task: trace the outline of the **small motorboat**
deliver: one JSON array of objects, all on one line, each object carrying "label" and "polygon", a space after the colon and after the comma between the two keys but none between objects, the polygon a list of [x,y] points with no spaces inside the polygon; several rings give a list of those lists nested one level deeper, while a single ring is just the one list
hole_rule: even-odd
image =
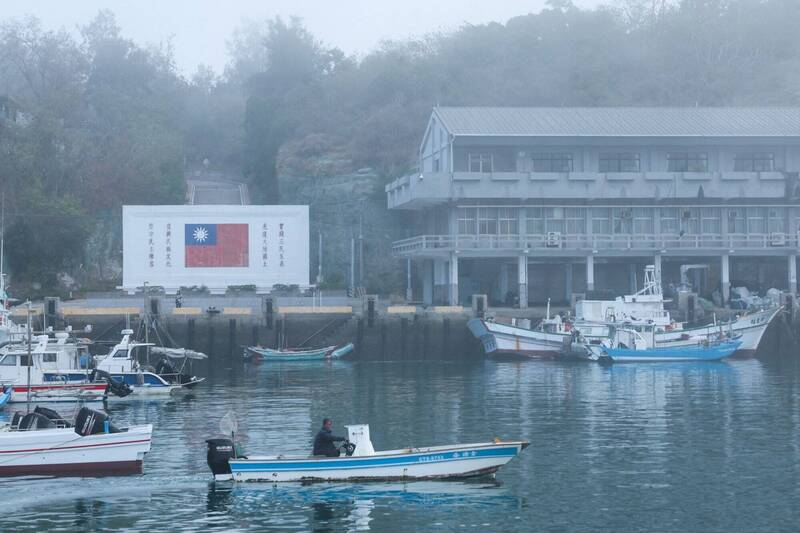
[{"label": "small motorboat", "polygon": [[15,413],[10,424],[0,428],[0,476],[44,475],[49,476],[87,476],[129,474],[141,473],[145,454],[150,451],[152,428],[150,424],[125,428],[117,428],[112,425],[105,413],[84,407],[78,411],[74,421],[66,420],[53,410],[39,407],[29,414]]},{"label": "small motorboat", "polygon": [[[202,382],[205,378],[198,378],[184,372],[187,361],[207,358],[205,354],[182,348],[176,349],[159,347],[152,343],[141,343],[132,339],[134,331],[126,328],[122,333],[122,340],[107,354],[95,356],[96,369],[107,373],[114,380],[133,389],[132,397],[159,395],[167,395],[191,388]],[[149,349],[152,353],[163,357],[152,369],[141,363],[141,360],[146,360],[146,354]],[[183,359],[183,365],[177,369],[168,359]]]},{"label": "small motorboat", "polygon": [[210,439],[206,441],[208,446],[207,457],[208,464],[216,480],[280,482],[316,481],[371,481],[457,479],[496,474],[497,470],[518,455],[529,443],[525,441],[503,441],[496,439],[490,442],[444,446],[418,447],[381,451],[374,451],[370,438],[368,425],[352,425],[347,427],[349,441],[346,445],[346,455],[339,457],[277,455],[244,457],[238,454],[233,438]]},{"label": "small motorboat", "polygon": [[275,349],[253,346],[245,348],[244,358],[253,362],[268,361],[316,361],[336,359],[340,358],[350,353],[355,348],[351,342],[341,347],[333,346],[329,346],[321,348],[304,350],[290,349]]}]

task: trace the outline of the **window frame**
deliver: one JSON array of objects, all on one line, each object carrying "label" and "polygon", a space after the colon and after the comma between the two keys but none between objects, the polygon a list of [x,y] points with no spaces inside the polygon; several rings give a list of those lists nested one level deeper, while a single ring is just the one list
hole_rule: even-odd
[{"label": "window frame", "polygon": [[[468,154],[467,168],[469,173],[493,173],[493,154],[488,152],[469,152]],[[477,162],[477,169],[473,171],[473,165]],[[488,169],[485,167],[488,162]]]},{"label": "window frame", "polygon": [[667,172],[698,172],[707,173],[709,168],[708,163],[708,152],[697,152],[687,151],[685,152],[668,152],[666,156],[667,158]]},{"label": "window frame", "polygon": [[[748,151],[749,152],[739,152],[734,155],[734,172],[772,172],[775,168],[775,152]],[[765,162],[769,164],[764,165]],[[764,168],[766,166],[769,168]]]},{"label": "window frame", "polygon": [[[598,171],[602,173],[620,173],[641,172],[641,154],[638,152],[603,152],[599,154]],[[634,163],[629,169],[625,163]]]},{"label": "window frame", "polygon": [[536,152],[531,155],[531,168],[533,173],[565,173],[574,171],[574,154],[571,152]]}]

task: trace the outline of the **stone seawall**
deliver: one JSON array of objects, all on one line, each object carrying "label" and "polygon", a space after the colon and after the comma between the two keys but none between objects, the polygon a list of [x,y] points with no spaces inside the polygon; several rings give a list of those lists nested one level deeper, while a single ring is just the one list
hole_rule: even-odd
[{"label": "stone seawall", "polygon": [[[276,316],[269,324],[264,318],[251,316],[235,317],[216,315],[185,316],[175,315],[155,318],[162,333],[150,333],[151,341],[159,336],[172,338],[176,344],[210,354],[214,358],[239,356],[244,346],[259,345],[277,348],[285,338],[284,345],[292,347],[313,347],[345,344],[351,342],[356,346],[352,357],[362,360],[406,360],[483,358],[482,346],[470,333],[466,326],[468,316],[434,317],[412,316],[380,316],[373,319],[354,315],[314,315],[288,314]],[[71,315],[62,319],[77,330],[91,323],[93,340],[107,342],[118,341],[126,322],[124,317]],[[130,321],[131,329],[138,330],[142,321],[134,316]]]}]

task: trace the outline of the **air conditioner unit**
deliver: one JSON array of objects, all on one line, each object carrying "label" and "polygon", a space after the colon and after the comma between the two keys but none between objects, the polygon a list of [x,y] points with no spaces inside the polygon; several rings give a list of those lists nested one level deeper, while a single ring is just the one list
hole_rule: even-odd
[{"label": "air conditioner unit", "polygon": [[561,248],[561,232],[547,232],[546,239],[546,247],[553,248]]},{"label": "air conditioner unit", "polygon": [[786,234],[781,232],[782,233],[771,233],[769,237],[769,242],[770,246],[786,246]]}]

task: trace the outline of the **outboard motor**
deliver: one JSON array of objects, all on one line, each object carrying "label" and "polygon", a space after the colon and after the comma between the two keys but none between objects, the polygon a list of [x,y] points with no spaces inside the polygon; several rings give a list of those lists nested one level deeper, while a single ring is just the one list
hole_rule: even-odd
[{"label": "outboard motor", "polygon": [[56,423],[43,414],[32,412],[23,416],[19,424],[19,430],[25,431],[32,430],[54,428],[56,427]]},{"label": "outboard motor", "polygon": [[133,389],[127,384],[114,378],[106,371],[98,369],[94,369],[90,375],[90,381],[105,380],[108,384],[107,391],[119,397],[124,397],[132,393]]},{"label": "outboard motor", "polygon": [[43,415],[54,422],[60,427],[71,427],[71,424],[55,411],[51,409],[41,406],[37,406],[33,412]]},{"label": "outboard motor", "polygon": [[360,425],[351,425],[345,426],[348,431],[348,439],[355,447],[355,449],[347,455],[364,456],[374,455],[375,452],[370,438],[369,425],[362,424]]},{"label": "outboard motor", "polygon": [[235,447],[232,439],[222,438],[207,439],[207,463],[214,476],[231,476],[231,472],[229,460],[236,457]]},{"label": "outboard motor", "polygon": [[[106,423],[109,419],[108,415],[102,412],[93,410],[86,407],[82,407],[77,414],[75,421],[75,431],[78,435],[87,436],[106,432]],[[109,423],[107,427],[109,433],[120,433],[119,429]]]}]

